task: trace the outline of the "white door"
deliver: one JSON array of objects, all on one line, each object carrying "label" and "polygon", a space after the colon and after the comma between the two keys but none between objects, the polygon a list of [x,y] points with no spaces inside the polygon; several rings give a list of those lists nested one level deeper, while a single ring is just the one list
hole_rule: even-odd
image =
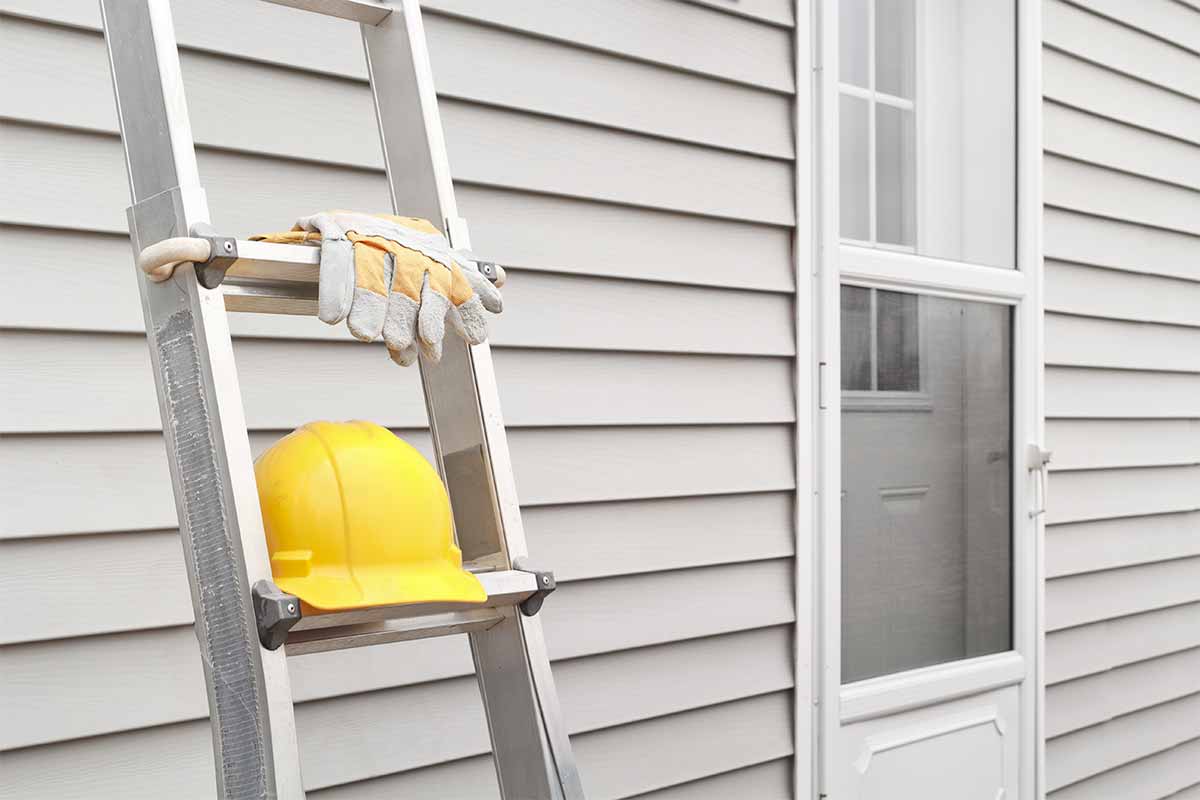
[{"label": "white door", "polygon": [[832,800],[992,800],[1035,797],[1037,782],[1039,532],[1037,474],[1029,469],[1028,447],[1041,443],[1038,220],[1040,215],[1036,3],[1016,0],[821,0],[819,142],[823,160],[820,234],[826,243],[816,294],[822,374],[817,449],[821,644],[820,788]]}]

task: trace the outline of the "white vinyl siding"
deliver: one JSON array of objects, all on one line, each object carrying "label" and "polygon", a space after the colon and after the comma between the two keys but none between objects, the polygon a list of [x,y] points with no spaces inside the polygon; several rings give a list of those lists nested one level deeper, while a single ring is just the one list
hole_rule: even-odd
[{"label": "white vinyl siding", "polygon": [[1200,8],[1173,0],[1047,0],[1044,6],[1046,361],[1047,436],[1054,455],[1049,483],[1046,552],[1046,716],[1048,789],[1053,800],[1186,798],[1200,795]]},{"label": "white vinyl siding", "polygon": [[[499,3],[488,0],[432,0],[423,4],[458,196],[477,248],[512,266],[504,316],[494,323],[496,365],[531,555],[563,581],[542,614],[566,718],[590,798],[783,798],[791,795],[794,539],[793,6],[783,0],[635,0]],[[213,782],[205,695],[124,219],[128,193],[97,3],[0,0],[0,175],[0,327],[0,508],[0,606],[12,611],[0,621],[0,798],[208,798]],[[287,227],[295,216],[329,206],[386,210],[388,199],[357,27],[250,0],[173,3],[202,180],[217,228],[242,235]],[[493,797],[497,792],[467,642],[459,637],[301,657],[291,661],[305,783],[313,798]],[[428,454],[430,447],[417,374],[391,366],[384,351],[310,319],[243,316],[231,320],[254,451],[308,419],[362,417],[388,425]]]}]

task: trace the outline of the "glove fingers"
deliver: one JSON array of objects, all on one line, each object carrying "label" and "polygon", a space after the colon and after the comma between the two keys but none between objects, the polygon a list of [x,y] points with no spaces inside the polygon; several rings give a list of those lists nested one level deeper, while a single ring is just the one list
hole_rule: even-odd
[{"label": "glove fingers", "polygon": [[459,335],[472,346],[487,340],[488,331],[487,320],[484,308],[478,293],[466,302],[449,310],[448,316]]},{"label": "glove fingers", "polygon": [[331,325],[338,324],[347,317],[351,309],[355,282],[353,245],[345,238],[323,238],[321,246],[321,262],[319,272],[319,285],[318,316],[321,321]]},{"label": "glove fingers", "polygon": [[483,308],[492,313],[499,314],[503,309],[503,301],[499,290],[485,277],[477,270],[470,266],[463,266],[462,272],[477,296],[482,302]]},{"label": "glove fingers", "polygon": [[388,304],[388,290],[394,269],[394,259],[392,255],[376,248],[361,244],[354,247],[355,261],[355,285],[352,304],[347,321],[347,326],[352,335],[359,340],[368,342],[376,340],[383,331]]},{"label": "glove fingers", "polygon": [[394,362],[399,365],[405,367],[410,366],[417,361],[419,353],[416,343],[410,343],[408,347],[398,350],[394,350],[389,347],[389,355]]},{"label": "glove fingers", "polygon": [[395,361],[396,355],[413,348],[416,333],[419,303],[402,292],[393,290],[389,295],[383,330],[383,338]]},{"label": "glove fingers", "polygon": [[445,320],[451,305],[449,299],[431,286],[430,275],[426,273],[421,293],[421,300],[418,321],[418,341],[425,356],[430,360],[435,362],[440,360],[442,352],[442,345],[445,333]]}]

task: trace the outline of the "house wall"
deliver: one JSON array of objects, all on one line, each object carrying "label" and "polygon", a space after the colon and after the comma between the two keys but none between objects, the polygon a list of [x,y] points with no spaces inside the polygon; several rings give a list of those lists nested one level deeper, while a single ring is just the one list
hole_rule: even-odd
[{"label": "house wall", "polygon": [[[779,798],[791,794],[794,438],[792,7],[786,0],[633,0],[497,3],[486,0],[428,1],[427,25],[460,204],[478,248],[513,266],[505,314],[494,326],[496,362],[531,552],[563,581],[542,614],[562,701],[589,797]],[[2,145],[0,346],[0,507],[4,508],[0,557],[0,798],[198,798],[211,796],[212,769],[205,696],[124,220],[128,194],[96,1],[1,0]],[[279,229],[301,214],[328,207],[385,209],[388,201],[358,33],[353,25],[246,0],[174,3],[200,168],[217,228],[244,234]],[[301,657],[291,662],[305,783],[313,798],[486,797],[497,793],[465,638],[457,638]],[[393,367],[383,352],[307,318],[234,318],[238,365],[255,452],[304,420],[361,417],[385,423],[429,452],[416,373]]]},{"label": "house wall", "polygon": [[1046,708],[1048,789],[1053,800],[1200,797],[1200,3],[1169,0],[1090,0],[1070,3],[1050,0],[1044,5],[1046,374],[1047,437],[1054,454],[1049,482],[1046,547]]}]

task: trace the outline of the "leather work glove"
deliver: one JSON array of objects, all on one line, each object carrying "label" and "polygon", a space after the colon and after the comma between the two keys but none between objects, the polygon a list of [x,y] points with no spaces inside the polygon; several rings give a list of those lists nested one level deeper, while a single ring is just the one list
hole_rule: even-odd
[{"label": "leather work glove", "polygon": [[319,282],[318,317],[330,326],[345,320],[352,335],[363,341],[373,341],[382,336],[393,360],[404,367],[416,362],[419,349],[431,362],[440,360],[447,317],[462,339],[475,345],[487,339],[486,311],[501,313],[502,299],[498,289],[488,281],[470,254],[452,250],[447,240],[428,220],[332,210],[299,219],[292,231],[253,237],[257,240],[295,244],[320,241],[321,255]]}]

